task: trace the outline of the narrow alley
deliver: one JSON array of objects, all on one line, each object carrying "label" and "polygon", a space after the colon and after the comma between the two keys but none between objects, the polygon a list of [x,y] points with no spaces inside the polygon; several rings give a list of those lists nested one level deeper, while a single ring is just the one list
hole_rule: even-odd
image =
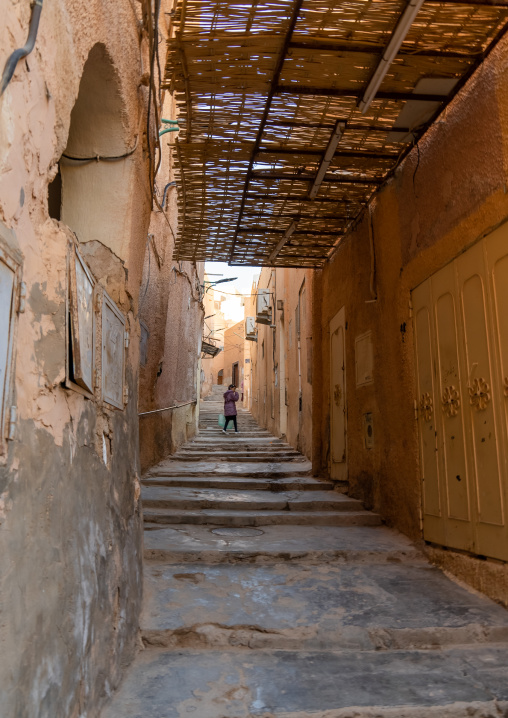
[{"label": "narrow alley", "polygon": [[200,404],[200,434],[170,458],[150,470],[143,481],[145,564],[144,603],[140,629],[143,648],[126,674],[117,694],[101,718],[226,718],[319,716],[329,718],[379,717],[402,718],[497,718],[508,715],[508,613],[501,607],[452,580],[430,564],[407,538],[381,525],[380,516],[368,511],[328,481],[313,478],[309,462],[281,440],[260,429],[246,410],[239,412],[240,435],[223,434],[217,423],[222,387],[214,387],[214,392]]},{"label": "narrow alley", "polygon": [[0,718],[508,718],[508,0],[40,0],[0,0]]}]

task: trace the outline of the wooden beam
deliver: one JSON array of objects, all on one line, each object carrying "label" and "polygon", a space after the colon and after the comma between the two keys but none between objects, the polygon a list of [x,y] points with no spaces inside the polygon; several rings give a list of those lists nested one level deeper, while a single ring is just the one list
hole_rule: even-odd
[{"label": "wooden beam", "polygon": [[[308,122],[310,123],[288,120],[270,120],[266,123],[271,126],[280,127],[308,128],[311,129],[333,129],[334,125],[333,123],[317,123]],[[384,126],[356,124],[347,122],[346,127],[344,132],[353,131],[386,132],[390,132],[395,129],[398,131],[408,133],[412,131],[412,128],[407,127],[395,128],[392,126]]]},{"label": "wooden beam", "polygon": [[[361,98],[364,94],[362,90],[358,90],[346,88],[341,89],[335,88],[309,86],[292,84],[290,85],[277,85],[276,94],[291,94],[301,96],[307,95],[314,96],[341,97]],[[376,92],[376,99],[382,99],[398,101],[407,101],[444,102],[448,100],[448,95],[430,94],[423,94],[407,92]]]},{"label": "wooden beam", "polygon": [[[272,265],[265,264],[261,263],[261,266],[269,266],[285,268],[308,269],[317,269],[324,266],[324,260],[312,265],[312,258],[309,258],[309,264],[297,264],[289,263],[286,261],[277,261]],[[229,262],[229,266],[252,267],[259,268],[260,262],[253,259],[252,260],[241,262]]]},{"label": "wooden beam", "polygon": [[[252,179],[271,179],[295,181],[310,182],[314,181],[314,175],[305,175],[291,174],[282,172],[261,170],[256,170],[251,173]],[[342,184],[352,184],[377,185],[383,182],[383,178],[362,178],[327,175],[322,182]]]},{"label": "wooden beam", "polygon": [[426,4],[457,4],[465,6],[494,7],[499,8],[503,8],[508,9],[508,3],[501,0],[426,0]]},{"label": "wooden beam", "polygon": [[296,201],[303,202],[326,203],[341,203],[350,206],[356,204],[363,206],[361,203],[345,200],[342,198],[318,197],[312,200],[306,195],[284,195],[266,194],[247,192],[247,199],[266,199],[272,201]]},{"label": "wooden beam", "polygon": [[290,19],[287,27],[271,80],[270,87],[265,105],[264,111],[258,129],[255,142],[252,151],[246,175],[238,217],[229,257],[229,262],[233,258],[239,229],[246,200],[246,196],[257,150],[259,149],[265,127],[270,111],[273,98],[276,93],[276,89],[279,83],[283,67],[287,54],[288,48],[303,5],[303,0],[294,0],[291,9]]},{"label": "wooden beam", "polygon": [[352,218],[346,215],[316,215],[293,213],[286,213],[276,214],[268,212],[252,212],[244,211],[244,217],[250,217],[254,218],[261,217],[269,217],[274,219],[286,218],[290,218],[295,220],[299,220],[303,219],[308,220],[348,220]]},{"label": "wooden beam", "polygon": [[[258,149],[257,154],[270,154],[291,155],[314,156],[322,156],[327,148],[321,148],[319,149],[309,148],[283,147],[275,148],[264,147]],[[369,151],[361,152],[363,151],[342,150],[338,148],[335,153],[335,157],[347,157],[373,159],[391,159],[396,160],[398,157],[398,153],[376,152]]]},{"label": "wooden beam", "polygon": [[[267,227],[260,226],[246,227],[240,226],[238,232],[243,234],[247,233],[254,234],[285,234],[286,230],[278,229],[274,229]],[[333,231],[307,230],[296,230],[293,235],[331,236],[335,236],[341,232],[339,230]]]},{"label": "wooden beam", "polygon": [[[309,40],[299,40],[290,42],[290,49],[305,49],[321,51],[361,53],[374,54],[377,56],[381,55],[386,46],[376,45],[365,43],[349,43],[329,41]],[[398,55],[402,56],[419,57],[438,57],[453,59],[469,59],[474,60],[476,56],[481,54],[481,51],[470,53],[445,50],[442,51],[438,50],[425,49],[417,50],[400,48]]]}]

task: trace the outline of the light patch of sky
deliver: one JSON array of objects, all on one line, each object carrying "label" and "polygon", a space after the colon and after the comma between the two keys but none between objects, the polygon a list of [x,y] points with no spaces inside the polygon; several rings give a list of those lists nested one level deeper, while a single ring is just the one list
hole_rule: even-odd
[{"label": "light patch of sky", "polygon": [[250,295],[252,287],[253,280],[259,276],[259,270],[251,267],[230,267],[226,263],[216,262],[205,262],[205,273],[210,281],[231,278],[235,281],[221,283],[216,286],[216,291],[218,295],[223,291],[226,300],[222,304],[222,309],[226,320],[231,320],[236,323],[244,319],[244,308],[241,303],[241,297],[230,296],[236,292],[240,295]]}]

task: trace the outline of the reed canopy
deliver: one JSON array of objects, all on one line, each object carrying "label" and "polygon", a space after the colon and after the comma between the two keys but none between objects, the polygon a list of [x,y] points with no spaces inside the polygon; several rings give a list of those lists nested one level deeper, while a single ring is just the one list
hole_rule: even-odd
[{"label": "reed canopy", "polygon": [[169,47],[163,87],[175,93],[180,129],[176,140],[171,140],[180,214],[176,256],[181,260],[216,260],[238,265],[302,267],[321,267],[390,175],[505,32],[508,19],[508,0],[463,2],[454,0],[312,0],[177,0],[172,15]]}]

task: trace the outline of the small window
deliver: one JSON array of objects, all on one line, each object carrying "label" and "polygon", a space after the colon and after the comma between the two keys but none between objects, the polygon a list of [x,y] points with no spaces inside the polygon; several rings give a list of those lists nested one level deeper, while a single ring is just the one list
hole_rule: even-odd
[{"label": "small window", "polygon": [[[21,256],[16,252],[12,252],[0,238],[0,456],[6,452],[6,442],[10,434],[10,423],[15,421],[16,408],[12,406],[13,400],[13,354],[14,338],[18,309],[18,303],[17,298],[20,285],[21,265]],[[4,228],[0,225],[0,230]]]},{"label": "small window", "polygon": [[125,319],[116,305],[106,292],[104,292],[102,310],[102,395],[105,402],[119,409],[124,409],[125,345]]},{"label": "small window", "polygon": [[69,282],[68,307],[68,328],[66,386],[79,391],[92,399],[94,390],[95,360],[95,334],[96,328],[94,302],[95,290],[95,281],[91,272],[75,247],[72,243],[70,247],[68,272]]}]

